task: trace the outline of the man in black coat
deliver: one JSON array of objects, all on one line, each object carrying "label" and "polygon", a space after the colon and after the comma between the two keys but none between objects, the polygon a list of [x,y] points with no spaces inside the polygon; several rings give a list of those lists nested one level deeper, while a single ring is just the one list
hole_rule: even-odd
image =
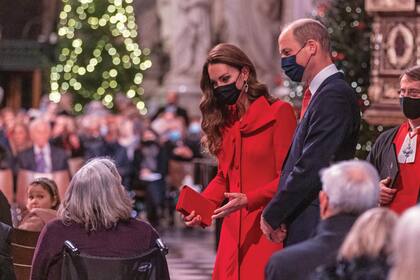
[{"label": "man in black coat", "polygon": [[370,162],[376,167],[380,175],[381,180],[380,185],[381,190],[380,199],[380,205],[389,207],[396,212],[400,213],[420,202],[420,128],[420,66],[416,65],[408,69],[401,75],[399,95],[402,112],[406,115],[407,120],[397,127],[386,131],[381,134],[376,141],[367,159]]},{"label": "man in black coat", "polygon": [[351,161],[345,161],[334,165],[321,172],[322,190],[319,194],[321,223],[319,223],[316,235],[312,238],[300,243],[286,248],[273,255],[270,259],[266,267],[266,280],[280,280],[284,279],[303,280],[308,279],[318,266],[331,264],[335,262],[338,251],[346,235],[349,231],[357,217],[366,210],[374,207],[378,204],[379,196],[379,177],[374,167],[366,162],[353,160]]},{"label": "man in black coat", "polygon": [[190,121],[189,118],[187,111],[183,108],[178,105],[178,93],[174,91],[169,91],[166,96],[166,105],[162,106],[163,107],[158,108],[157,112],[152,116],[151,121],[153,121],[159,117],[164,113],[173,113],[175,116],[180,117],[184,120],[184,126],[188,126]]},{"label": "man in black coat", "polygon": [[[319,202],[317,198],[321,185],[318,174],[320,170],[335,162],[353,158],[358,137],[360,122],[360,112],[356,100],[356,95],[332,62],[330,55],[330,42],[327,29],[320,22],[310,19],[304,19],[293,22],[279,36],[279,48],[282,59],[282,67],[285,72],[293,81],[304,82],[307,87],[303,101],[300,123],[297,128],[286,160],[283,166],[277,193],[265,209],[261,221],[261,229],[268,239],[279,242],[286,237],[285,244],[287,246],[306,240],[314,233],[319,220]],[[284,233],[287,227],[287,238]]]}]

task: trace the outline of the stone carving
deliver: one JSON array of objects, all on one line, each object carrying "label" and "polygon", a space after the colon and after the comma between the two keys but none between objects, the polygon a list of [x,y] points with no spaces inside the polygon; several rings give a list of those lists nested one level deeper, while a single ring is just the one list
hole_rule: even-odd
[{"label": "stone carving", "polygon": [[280,71],[277,47],[277,37],[280,32],[280,27],[282,12],[282,1],[276,0],[224,0],[223,5],[219,5],[219,12],[224,14],[223,19],[222,31],[219,32],[221,41],[228,42],[238,45],[251,59],[256,66],[259,79],[266,83],[271,87],[273,86],[273,76]]},{"label": "stone carving", "polygon": [[413,11],[415,8],[415,0],[366,0],[365,5],[367,11],[370,12],[385,12],[406,11]]},{"label": "stone carving", "polygon": [[175,1],[176,20],[172,26],[172,36],[170,39],[170,54],[171,66],[169,75],[171,81],[190,79],[197,83],[199,78],[204,61],[211,46],[210,23],[210,5],[208,0],[183,0],[181,1]]}]

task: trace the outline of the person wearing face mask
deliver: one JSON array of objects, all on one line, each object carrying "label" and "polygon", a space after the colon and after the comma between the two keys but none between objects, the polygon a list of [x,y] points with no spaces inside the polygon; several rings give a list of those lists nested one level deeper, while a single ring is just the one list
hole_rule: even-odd
[{"label": "person wearing face mask", "polygon": [[[408,69],[401,75],[399,92],[401,108],[407,120],[399,126],[386,131],[379,136],[374,145],[367,159],[377,168],[381,177],[380,188],[380,205],[387,206],[398,213],[402,213],[403,211],[419,202],[420,180],[420,141],[418,136],[420,132],[420,67],[418,65]],[[396,168],[397,172],[390,172]]]},{"label": "person wearing face mask", "polygon": [[148,127],[142,132],[141,139],[142,139],[134,153],[133,163],[132,166],[134,171],[132,180],[134,189],[139,189],[144,188],[146,191],[146,195],[145,202],[146,206],[147,218],[150,224],[155,227],[159,227],[164,205],[165,193],[165,177],[167,174],[167,158],[162,149],[160,143],[159,136],[152,128]]},{"label": "person wearing face mask", "polygon": [[311,19],[301,19],[291,23],[281,32],[278,41],[283,71],[292,81],[304,83],[305,90],[299,124],[282,171],[277,193],[265,209],[260,222],[261,228],[268,239],[276,241],[285,240],[286,246],[301,242],[313,235],[319,220],[319,205],[318,194],[321,189],[319,171],[332,163],[353,158],[358,138],[360,123],[360,112],[355,93],[332,62],[329,34],[327,28],[318,21]]},{"label": "person wearing face mask", "polygon": [[[275,193],[283,162],[289,148],[296,125],[296,120],[292,106],[288,103],[276,99],[269,94],[266,86],[258,81],[254,65],[246,55],[236,46],[229,44],[219,44],[210,51],[202,70],[201,85],[203,97],[201,102],[203,141],[206,150],[218,158],[218,173],[203,192],[204,197],[215,203],[218,208],[214,211],[212,219],[224,218],[220,238],[213,275],[213,279],[264,279],[264,266],[271,255],[283,247],[264,238],[258,224],[263,209]],[[201,217],[193,212],[184,219],[188,226],[199,225]],[[229,200],[225,205],[221,205],[225,199]]]}]

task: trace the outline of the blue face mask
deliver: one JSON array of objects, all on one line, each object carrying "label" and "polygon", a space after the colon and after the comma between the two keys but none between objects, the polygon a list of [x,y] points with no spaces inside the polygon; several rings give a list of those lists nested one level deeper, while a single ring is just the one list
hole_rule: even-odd
[{"label": "blue face mask", "polygon": [[293,81],[296,82],[301,82],[302,80],[305,69],[306,68],[296,62],[296,57],[299,52],[305,47],[306,43],[298,50],[298,52],[294,55],[292,55],[287,57],[281,58],[281,66],[286,75]]},{"label": "blue face mask", "polygon": [[172,130],[169,134],[169,140],[173,142],[177,142],[177,141],[181,140],[181,138],[182,136],[180,131],[176,130]]},{"label": "blue face mask", "polygon": [[201,127],[200,123],[194,123],[196,122],[192,123],[191,123],[188,130],[189,130],[189,133],[194,134],[199,134],[201,131]]}]

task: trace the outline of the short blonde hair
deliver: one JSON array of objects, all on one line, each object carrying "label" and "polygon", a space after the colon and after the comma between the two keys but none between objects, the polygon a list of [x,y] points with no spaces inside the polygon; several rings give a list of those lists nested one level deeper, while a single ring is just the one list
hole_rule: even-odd
[{"label": "short blonde hair", "polygon": [[389,256],[391,249],[391,238],[394,227],[397,221],[397,215],[391,210],[384,208],[374,208],[367,211],[358,218],[347,235],[339,251],[338,259],[350,260],[354,258],[362,257],[362,256],[374,258],[378,257],[382,255]]},{"label": "short blonde hair", "polygon": [[409,209],[402,215],[395,228],[393,235],[392,245],[393,253],[393,260],[392,258],[393,265],[390,272],[389,277],[390,280],[417,280],[420,274],[420,267],[418,263],[420,256],[420,244],[419,240],[420,234],[420,206],[416,206]]},{"label": "short blonde hair", "polygon": [[87,231],[94,231],[103,228],[108,229],[114,226],[121,220],[129,220],[133,202],[124,188],[121,183],[121,178],[114,163],[110,160],[105,158],[98,158],[90,161],[83,166],[73,177],[58,212],[58,216],[62,219],[65,224],[75,223],[84,225]]}]

